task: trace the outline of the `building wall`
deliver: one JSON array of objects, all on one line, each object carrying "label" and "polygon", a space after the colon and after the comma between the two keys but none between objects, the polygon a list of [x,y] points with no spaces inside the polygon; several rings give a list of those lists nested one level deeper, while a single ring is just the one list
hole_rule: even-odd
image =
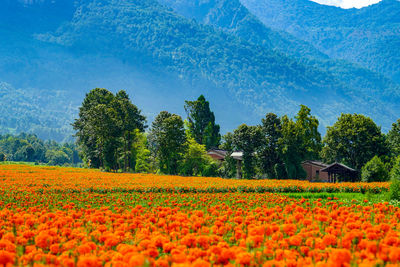
[{"label": "building wall", "polygon": [[317,171],[319,171],[319,178],[318,180],[325,182],[328,182],[328,173],[326,172],[321,172],[320,170],[324,168],[325,167],[323,167],[308,163],[303,163],[302,165],[307,174],[307,180],[312,181],[313,181],[317,180]]}]

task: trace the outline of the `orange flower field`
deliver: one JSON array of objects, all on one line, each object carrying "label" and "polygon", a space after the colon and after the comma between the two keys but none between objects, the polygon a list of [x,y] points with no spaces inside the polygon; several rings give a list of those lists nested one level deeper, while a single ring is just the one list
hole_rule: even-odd
[{"label": "orange flower field", "polygon": [[261,181],[227,180],[218,178],[182,177],[132,174],[113,174],[90,170],[69,168],[37,167],[22,165],[0,165],[0,266],[213,266],[225,265],[238,266],[400,266],[400,208],[384,203],[371,203],[366,200],[347,203],[335,198],[327,200],[294,199],[275,192],[297,191],[310,192],[355,192],[359,190],[386,191],[388,183],[364,184],[313,184],[302,181],[289,181],[267,180]]},{"label": "orange flower field", "polygon": [[267,192],[359,192],[369,190],[376,192],[388,191],[389,187],[389,183],[385,182],[375,183],[311,183],[307,181],[291,180],[248,180],[226,179],[211,177],[193,177],[167,176],[148,174],[121,174],[100,172],[99,170],[71,168],[49,167],[41,167],[22,165],[0,165],[0,189],[7,189],[29,191],[44,191],[65,192],[76,191],[105,192],[205,192],[213,193],[214,192],[256,192],[260,193]]}]

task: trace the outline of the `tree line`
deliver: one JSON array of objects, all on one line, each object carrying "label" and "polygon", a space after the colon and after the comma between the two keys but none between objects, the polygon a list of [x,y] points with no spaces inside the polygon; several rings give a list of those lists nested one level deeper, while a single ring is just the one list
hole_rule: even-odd
[{"label": "tree line", "polygon": [[[384,134],[371,118],[358,114],[342,114],[332,126],[328,127],[326,135],[322,138],[318,130],[319,122],[307,106],[301,105],[298,113],[292,118],[286,115],[280,117],[273,113],[269,113],[261,120],[259,125],[250,126],[243,124],[233,131],[221,136],[220,127],[215,121],[215,116],[210,108],[210,104],[202,94],[197,100],[185,101],[186,120],[179,115],[163,111],[158,114],[147,131],[148,125],[145,117],[137,106],[133,104],[124,90],[114,94],[106,89],[96,88],[86,95],[79,112],[79,118],[72,124],[76,132],[77,142],[83,161],[88,167],[99,168],[110,171],[149,172],[190,176],[196,175],[211,176],[235,177],[238,165],[230,154],[235,151],[241,151],[243,155],[242,173],[244,178],[304,179],[306,174],[300,163],[306,160],[320,160],[327,163],[340,162],[359,171],[360,176],[364,181],[387,180],[389,176],[388,172],[394,164],[395,158],[400,156],[400,119],[395,123],[388,134]],[[216,148],[228,151],[223,163],[215,161],[207,155],[207,149]]]},{"label": "tree line", "polygon": [[40,139],[34,134],[22,133],[18,135],[5,134],[7,135],[0,135],[0,162],[3,161],[32,162],[51,165],[68,166],[77,166],[82,163],[76,145],[73,143],[68,143],[60,144],[54,141],[44,141]]}]

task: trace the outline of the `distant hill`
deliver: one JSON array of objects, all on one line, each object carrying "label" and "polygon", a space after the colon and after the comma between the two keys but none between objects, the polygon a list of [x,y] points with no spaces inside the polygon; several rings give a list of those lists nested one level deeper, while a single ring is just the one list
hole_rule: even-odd
[{"label": "distant hill", "polygon": [[318,49],[333,58],[344,59],[359,64],[400,82],[400,2],[396,0],[384,0],[376,4],[360,9],[343,9],[336,7],[321,5],[308,0],[241,0],[241,2],[267,26],[277,30],[284,30],[298,38],[311,43]]},{"label": "distant hill", "polygon": [[0,134],[22,132],[33,132],[41,136],[46,139],[54,139],[60,141],[71,141],[73,132],[69,124],[73,122],[73,115],[77,113],[78,105],[70,100],[71,96],[68,92],[62,91],[49,91],[33,89],[25,90],[17,89],[8,84],[0,82],[0,98],[1,102],[0,109]]},{"label": "distant hill", "polygon": [[[312,45],[289,34],[268,28],[237,1],[211,1],[207,8],[197,4],[202,2],[181,1],[183,7],[188,4],[187,13],[165,0],[160,3],[153,0],[71,0],[15,1],[7,0],[0,3],[0,12],[6,13],[4,9],[14,10],[14,17],[0,17],[0,81],[6,82],[0,88],[0,103],[6,107],[10,105],[7,100],[14,97],[12,91],[3,88],[20,88],[18,96],[22,103],[28,103],[37,95],[42,95],[48,105],[38,108],[33,105],[20,105],[13,116],[19,121],[30,120],[29,110],[38,110],[31,114],[41,114],[41,122],[30,127],[32,131],[40,127],[60,128],[69,130],[63,131],[64,137],[47,134],[45,138],[64,139],[70,135],[70,123],[77,114],[77,109],[86,92],[95,87],[103,87],[113,90],[126,89],[134,102],[151,121],[160,110],[167,110],[184,115],[183,106],[185,99],[193,99],[203,92],[209,100],[223,131],[233,130],[241,123],[256,124],[266,112],[294,115],[300,103],[310,106],[322,124],[321,130],[335,121],[340,112],[359,112],[370,116],[386,129],[398,118],[396,107],[399,102],[399,85],[381,75],[343,61],[333,61]],[[1,126],[11,132],[20,131],[19,124],[0,121]],[[58,119],[56,123],[50,123],[55,113]]]}]

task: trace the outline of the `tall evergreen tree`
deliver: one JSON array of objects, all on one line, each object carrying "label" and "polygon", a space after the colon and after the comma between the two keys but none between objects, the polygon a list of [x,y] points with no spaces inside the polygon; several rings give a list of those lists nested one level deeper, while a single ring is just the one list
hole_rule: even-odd
[{"label": "tall evergreen tree", "polygon": [[294,120],[285,115],[282,118],[282,136],[279,140],[279,144],[282,149],[282,159],[283,159],[288,179],[301,179],[305,178],[306,174],[304,170],[301,165],[301,163],[304,159],[304,151],[302,151],[303,143],[302,137],[299,133],[299,130]]},{"label": "tall evergreen tree", "polygon": [[141,116],[141,111],[130,101],[129,97],[125,91],[122,90],[117,93],[113,102],[113,107],[117,113],[118,123],[118,127],[121,135],[120,140],[121,144],[119,153],[120,155],[119,159],[121,159],[123,168],[126,172],[129,168],[130,169],[134,170],[136,164],[135,159],[135,155],[136,151],[134,147],[135,139],[137,135],[134,131],[144,132],[146,119],[142,114]]},{"label": "tall evergreen tree", "polygon": [[184,123],[180,115],[172,114],[166,111],[162,111],[157,116],[152,124],[151,130],[149,136],[149,140],[152,151],[156,158],[161,172],[167,174],[178,174],[179,170],[179,165],[185,151],[186,136],[185,134]]},{"label": "tall evergreen tree", "polygon": [[398,119],[397,122],[392,124],[392,127],[387,136],[388,145],[390,150],[391,154],[396,157],[400,156],[400,119]]},{"label": "tall evergreen tree", "polygon": [[110,105],[114,97],[112,93],[105,89],[101,88],[97,88],[92,90],[88,93],[83,101],[82,105],[79,110],[79,118],[73,123],[73,127],[76,131],[77,142],[79,145],[82,153],[82,157],[84,161],[91,167],[98,168],[102,166],[102,156],[99,148],[98,141],[98,137],[92,124],[94,119],[90,116],[95,115],[93,111],[94,108],[99,105]]},{"label": "tall evergreen tree", "polygon": [[202,94],[196,101],[185,101],[185,110],[187,114],[188,118],[188,124],[193,136],[197,143],[206,145],[206,149],[213,147],[217,147],[220,143],[221,138],[220,131],[220,126],[217,124],[215,124],[215,118],[214,113],[210,110],[209,103]]},{"label": "tall evergreen tree", "polygon": [[321,136],[318,130],[319,122],[317,118],[311,114],[311,109],[304,105],[301,105],[299,111],[295,117],[296,121],[296,126],[302,138],[302,148],[301,152],[303,153],[302,157],[309,160],[318,159],[322,148]]},{"label": "tall evergreen tree", "polygon": [[301,105],[300,109],[295,117],[295,121],[287,117],[286,115],[282,117],[282,136],[279,140],[282,150],[282,156],[285,166],[288,179],[300,179],[305,178],[306,174],[301,165],[302,161],[309,159],[316,159],[319,157],[319,153],[321,149],[321,137],[318,128],[319,122],[315,117],[311,115],[311,111],[308,107]]},{"label": "tall evergreen tree", "polygon": [[234,137],[233,133],[229,132],[222,137],[223,141],[223,142],[220,146],[220,148],[226,151],[227,151],[223,164],[223,173],[224,177],[231,178],[235,177],[236,175],[237,167],[237,163],[235,159],[231,156],[232,152],[235,150],[234,143]]},{"label": "tall evergreen tree", "polygon": [[255,153],[262,144],[263,137],[261,127],[259,126],[248,126],[245,124],[241,124],[234,132],[234,143],[235,147],[243,152],[243,177],[247,179],[251,179],[255,178],[255,174],[256,174],[255,170],[256,160]]},{"label": "tall evergreen tree", "polygon": [[285,177],[284,166],[281,153],[282,150],[279,144],[279,139],[282,138],[282,132],[281,120],[276,114],[272,113],[268,113],[262,120],[263,143],[258,152],[258,161],[260,166],[260,170],[269,178],[280,179]]}]

